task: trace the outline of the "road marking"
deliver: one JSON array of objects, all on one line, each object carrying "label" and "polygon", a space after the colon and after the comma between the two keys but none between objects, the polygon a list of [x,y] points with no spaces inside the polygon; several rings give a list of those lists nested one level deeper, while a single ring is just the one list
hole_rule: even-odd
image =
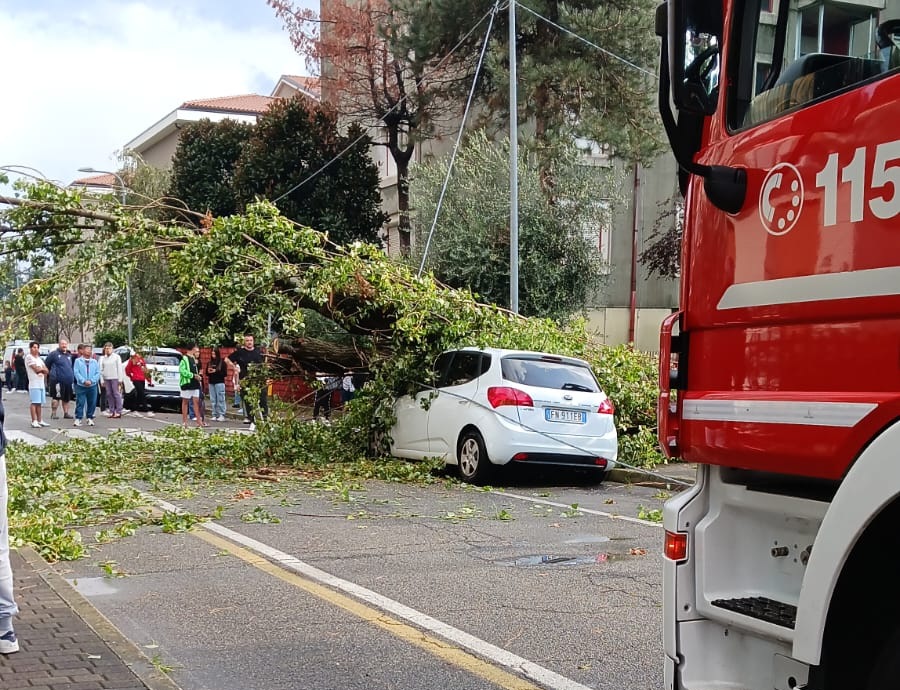
[{"label": "road marking", "polygon": [[[579,505],[577,511],[582,513],[635,523],[652,527],[661,528],[663,524],[638,518],[617,514],[585,508]],[[533,503],[556,507],[568,510],[572,509],[571,505],[534,497],[522,495],[491,489],[491,493],[497,495]]]},{"label": "road marking", "polygon": [[20,441],[28,445],[35,446],[41,446],[49,442],[44,439],[27,432],[16,430],[6,430],[5,433],[8,441]]},{"label": "road marking", "polygon": [[[214,522],[204,522],[199,527],[216,535],[193,531],[193,535],[230,552],[256,567],[321,598],[453,664],[508,690],[539,690],[537,686],[499,667],[509,669],[553,690],[591,690],[588,687],[414,609],[352,582],[337,577],[308,564],[290,555]],[[175,505],[152,496],[146,495],[164,510],[179,513],[183,511]],[[422,630],[432,633],[438,637],[423,634]],[[242,544],[247,549],[242,549],[234,544]],[[384,612],[392,614],[397,618],[386,616]]]}]

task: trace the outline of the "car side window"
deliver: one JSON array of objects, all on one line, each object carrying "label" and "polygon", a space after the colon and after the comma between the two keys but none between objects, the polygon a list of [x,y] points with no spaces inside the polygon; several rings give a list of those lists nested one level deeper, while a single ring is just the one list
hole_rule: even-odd
[{"label": "car side window", "polygon": [[443,384],[448,367],[453,357],[454,352],[445,352],[438,356],[434,364],[429,383],[434,385],[435,387],[439,387]]},{"label": "car side window", "polygon": [[445,377],[443,386],[455,386],[462,385],[471,381],[481,375],[482,371],[482,353],[467,351],[458,351],[455,354]]}]

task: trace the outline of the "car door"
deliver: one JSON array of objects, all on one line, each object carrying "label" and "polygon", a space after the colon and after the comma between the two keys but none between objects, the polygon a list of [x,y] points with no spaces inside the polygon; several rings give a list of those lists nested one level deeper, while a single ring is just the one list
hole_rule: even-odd
[{"label": "car door", "polygon": [[478,405],[475,401],[480,376],[483,371],[484,354],[478,351],[462,350],[455,352],[445,375],[438,388],[436,396],[432,399],[427,416],[428,424],[429,456],[446,458],[455,454],[457,441],[460,431],[473,416],[473,411],[477,411]]},{"label": "car door", "polygon": [[[394,402],[394,413],[397,419],[391,432],[391,444],[392,454],[400,457],[421,458],[427,455],[429,450],[427,422],[428,411],[426,408],[433,389],[424,382],[420,390],[414,395],[403,395]],[[441,381],[454,353],[448,352],[440,355],[436,360],[430,378],[436,385]]]}]

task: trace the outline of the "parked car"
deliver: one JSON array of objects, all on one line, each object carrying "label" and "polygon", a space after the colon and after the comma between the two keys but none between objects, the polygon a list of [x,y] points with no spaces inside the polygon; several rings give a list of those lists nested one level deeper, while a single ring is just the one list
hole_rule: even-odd
[{"label": "parked car", "polygon": [[[152,347],[141,350],[152,379],[152,385],[148,384],[145,389],[148,402],[155,408],[164,403],[176,403],[180,400],[179,367],[183,354],[176,349],[161,347]],[[129,346],[122,346],[114,350],[126,364],[133,351]],[[125,408],[133,409],[133,392],[125,397]]]},{"label": "parked car", "polygon": [[483,482],[493,466],[511,463],[552,465],[591,468],[600,481],[615,463],[618,448],[613,405],[601,388],[588,363],[580,359],[539,352],[467,348],[443,353],[435,363],[434,388],[424,387],[415,395],[402,396],[394,404],[396,422],[391,431],[391,453],[404,458],[440,457],[450,465],[457,465],[463,481]]}]

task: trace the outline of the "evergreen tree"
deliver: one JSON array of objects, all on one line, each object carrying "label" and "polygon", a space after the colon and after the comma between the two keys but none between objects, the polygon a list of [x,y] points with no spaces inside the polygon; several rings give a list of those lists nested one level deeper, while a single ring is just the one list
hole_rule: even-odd
[{"label": "evergreen tree", "polygon": [[304,98],[296,97],[292,99],[276,101],[258,121],[237,162],[234,183],[235,194],[242,208],[259,197],[274,200],[285,217],[329,234],[331,241],[342,244],[357,240],[375,242],[387,217],[380,211],[379,171],[368,155],[369,141],[365,136],[330,165],[324,167],[361,135],[361,130],[352,126],[344,136],[338,132],[336,113],[322,106],[310,107]]},{"label": "evergreen tree", "polygon": [[[520,121],[529,124],[534,138],[522,137],[540,163],[544,192],[553,195],[553,162],[580,139],[607,146],[612,154],[631,160],[647,160],[660,151],[660,131],[653,101],[656,95],[655,68],[659,47],[653,32],[655,2],[648,0],[530,0],[517,8],[517,31],[518,113]],[[396,52],[410,51],[421,59],[448,54],[462,39],[464,47],[454,53],[454,60],[465,65],[475,61],[481,38],[479,31],[463,39],[473,20],[494,4],[489,0],[391,0],[395,15],[407,22],[406,30],[391,30]],[[499,120],[509,121],[508,13],[498,13],[480,90],[485,108],[485,123],[496,125]],[[592,44],[565,32],[548,22],[562,26]]]},{"label": "evergreen tree", "polygon": [[[244,146],[253,132],[253,125],[228,119],[216,122],[205,119],[188,125],[181,130],[178,145],[172,161],[170,195],[181,202],[186,209],[201,213],[208,212],[215,217],[233,214],[240,210],[233,183],[235,168]],[[197,215],[184,214],[181,219],[199,227],[200,219]]]}]

